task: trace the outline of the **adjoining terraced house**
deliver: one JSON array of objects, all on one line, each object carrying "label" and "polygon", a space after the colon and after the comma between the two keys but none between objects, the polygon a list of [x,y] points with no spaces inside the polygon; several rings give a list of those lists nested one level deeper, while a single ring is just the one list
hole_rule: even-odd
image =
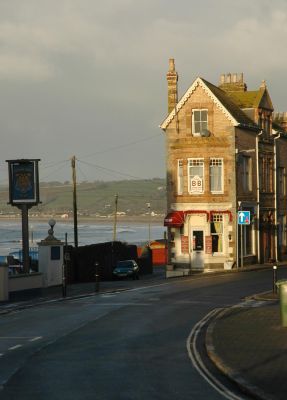
[{"label": "adjoining terraced house", "polygon": [[[160,126],[166,136],[167,194],[168,213],[164,223],[168,230],[168,276],[189,274],[191,270],[204,270],[235,267],[252,263],[275,262],[286,255],[287,247],[286,194],[287,136],[281,116],[286,114],[276,114],[279,120],[274,122],[272,102],[264,80],[258,90],[248,91],[242,73],[221,75],[219,87],[214,85],[199,77],[192,84],[179,101],[177,87],[178,77],[173,59],[170,59],[167,76],[168,88],[168,115]],[[239,210],[250,211],[250,224],[238,227],[236,214]]]}]

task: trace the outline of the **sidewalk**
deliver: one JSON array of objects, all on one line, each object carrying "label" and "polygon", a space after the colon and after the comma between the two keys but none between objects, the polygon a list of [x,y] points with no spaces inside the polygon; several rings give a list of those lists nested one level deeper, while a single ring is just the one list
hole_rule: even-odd
[{"label": "sidewalk", "polygon": [[[12,292],[9,297],[9,301],[5,302],[0,302],[0,314],[9,309],[33,305],[47,301],[58,301],[63,299],[62,285],[56,287],[52,287],[20,292]],[[100,293],[112,292],[117,291],[127,290],[147,282],[151,282],[166,281],[165,270],[165,266],[157,266],[153,268],[153,274],[141,275],[139,281],[126,280],[108,281],[100,281]],[[180,277],[170,278],[171,280],[176,279],[185,279],[193,276],[194,278],[203,276],[207,276],[225,273],[225,274],[251,271],[261,269],[271,268],[271,264],[254,264],[249,266],[245,266],[243,270],[241,268],[229,270],[218,270],[198,272],[193,273],[184,277]],[[95,294],[96,285],[95,282],[67,284],[66,297],[71,298]]]},{"label": "sidewalk", "polygon": [[279,300],[261,302],[260,297],[257,302],[249,303],[250,306],[234,307],[224,310],[208,328],[206,339],[206,345],[209,356],[221,371],[228,376],[234,381],[243,389],[252,394],[254,398],[267,400],[285,400],[287,395],[287,329],[281,326]]},{"label": "sidewalk", "polygon": [[161,281],[165,280],[165,271],[164,267],[155,267],[153,274],[142,275],[139,280],[134,280],[128,279],[112,281],[99,281],[99,292],[96,294],[96,283],[94,282],[72,284],[68,284],[66,288],[66,297],[63,297],[63,290],[62,286],[51,287],[21,292],[15,292],[10,294],[9,301],[4,302],[0,302],[0,315],[9,312],[13,310],[27,308],[39,304],[47,302],[60,301],[71,298],[78,298],[87,296],[91,296],[99,294],[111,293],[120,291],[129,290],[142,285],[144,283]]}]

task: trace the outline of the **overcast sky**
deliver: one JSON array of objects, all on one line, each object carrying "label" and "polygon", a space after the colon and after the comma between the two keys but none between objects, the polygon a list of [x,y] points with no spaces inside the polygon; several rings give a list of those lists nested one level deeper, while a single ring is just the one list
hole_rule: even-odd
[{"label": "overcast sky", "polygon": [[6,159],[31,158],[40,158],[40,178],[47,181],[71,179],[70,156],[77,156],[77,180],[109,180],[135,177],[140,178],[165,177],[164,133],[157,127],[167,115],[167,94],[166,75],[169,58],[174,58],[179,76],[179,97],[185,92],[196,77],[200,76],[213,83],[218,85],[220,73],[243,72],[249,90],[257,89],[265,78],[276,111],[287,111],[286,81],[287,61],[286,51],[287,35],[287,0],[281,0],[176,0],[24,0],[0,0],[0,122],[2,139],[0,149],[0,182],[8,181]]}]

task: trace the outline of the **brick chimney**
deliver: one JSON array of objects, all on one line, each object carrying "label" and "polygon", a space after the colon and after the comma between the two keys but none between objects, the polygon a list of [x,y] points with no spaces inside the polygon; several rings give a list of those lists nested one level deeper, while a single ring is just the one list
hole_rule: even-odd
[{"label": "brick chimney", "polygon": [[287,134],[287,112],[274,112],[273,115],[273,121],[281,126],[285,133],[286,132]]},{"label": "brick chimney", "polygon": [[172,59],[169,59],[169,71],[168,71],[166,76],[168,84],[168,113],[170,113],[175,107],[178,101],[178,92],[177,87],[178,75],[176,71],[175,70],[175,66],[174,59],[170,58]]},{"label": "brick chimney", "polygon": [[247,86],[244,82],[243,75],[243,73],[229,73],[227,74],[222,74],[220,77],[220,81],[219,88],[227,92],[241,91],[245,91],[247,90]]}]

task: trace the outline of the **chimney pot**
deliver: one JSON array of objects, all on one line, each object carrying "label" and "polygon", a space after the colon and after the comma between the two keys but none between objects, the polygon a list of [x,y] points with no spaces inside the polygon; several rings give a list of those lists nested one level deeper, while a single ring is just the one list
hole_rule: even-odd
[{"label": "chimney pot", "polygon": [[175,70],[175,63],[173,58],[170,58],[169,61],[169,72],[174,72]]}]

